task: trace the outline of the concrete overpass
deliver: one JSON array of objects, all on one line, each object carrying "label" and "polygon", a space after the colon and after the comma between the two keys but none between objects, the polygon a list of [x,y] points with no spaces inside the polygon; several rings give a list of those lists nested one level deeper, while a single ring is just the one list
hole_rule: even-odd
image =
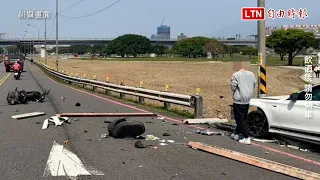
[{"label": "concrete overpass", "polygon": [[[112,40],[114,39],[110,38],[91,38],[73,39],[67,38],[65,39],[59,39],[59,45],[105,45]],[[27,39],[23,38],[25,39],[4,39],[0,40],[0,45],[20,45],[29,44],[34,42],[35,45],[42,44],[44,44],[44,39],[33,39]],[[236,40],[218,40],[224,44],[229,45],[242,45],[253,46],[257,45],[257,40],[253,40],[249,39],[248,40],[244,39]],[[171,47],[176,41],[177,43],[177,39],[172,39],[168,40],[151,40],[151,42],[156,43]],[[54,39],[47,39],[46,41],[47,45],[54,45],[56,44],[56,40]]]}]

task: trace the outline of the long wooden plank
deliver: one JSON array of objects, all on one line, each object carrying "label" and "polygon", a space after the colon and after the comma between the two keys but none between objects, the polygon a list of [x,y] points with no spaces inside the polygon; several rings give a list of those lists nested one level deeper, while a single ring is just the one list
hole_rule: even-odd
[{"label": "long wooden plank", "polygon": [[253,156],[238,152],[222,148],[215,146],[211,146],[203,143],[190,141],[187,145],[201,150],[215,154],[235,160],[249,164],[255,166],[276,172],[280,173],[297,178],[303,179],[314,180],[319,180],[320,178],[320,174],[313,172],[294,167],[283,164],[265,159]]},{"label": "long wooden plank", "polygon": [[203,118],[201,119],[186,119],[182,122],[185,124],[199,124],[214,123],[224,123],[229,121],[227,119],[213,118]]},{"label": "long wooden plank", "polygon": [[62,117],[153,117],[157,116],[157,114],[151,113],[60,113],[62,114],[57,114],[57,116]]},{"label": "long wooden plank", "polygon": [[10,116],[15,119],[19,119],[32,117],[39,116],[47,114],[43,112],[34,112],[30,113],[27,113],[18,115]]}]

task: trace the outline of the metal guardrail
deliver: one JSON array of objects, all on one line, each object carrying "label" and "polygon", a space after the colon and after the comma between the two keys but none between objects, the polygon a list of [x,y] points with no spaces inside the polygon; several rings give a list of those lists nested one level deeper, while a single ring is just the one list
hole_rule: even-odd
[{"label": "metal guardrail", "polygon": [[94,92],[97,88],[104,89],[107,95],[111,95],[111,92],[115,92],[120,94],[120,98],[123,99],[125,98],[125,94],[135,96],[139,98],[139,103],[144,105],[144,98],[159,101],[164,103],[164,109],[169,110],[171,104],[179,105],[195,109],[194,110],[194,118],[203,118],[203,100],[201,96],[197,95],[185,95],[167,92],[164,92],[135,87],[132,87],[123,85],[119,85],[106,82],[99,81],[76,77],[73,77],[63,73],[58,72],[43,64],[33,61],[33,63],[51,75],[66,82],[70,84],[74,83],[75,84],[80,84],[84,86],[82,87],[88,86],[92,86]]}]

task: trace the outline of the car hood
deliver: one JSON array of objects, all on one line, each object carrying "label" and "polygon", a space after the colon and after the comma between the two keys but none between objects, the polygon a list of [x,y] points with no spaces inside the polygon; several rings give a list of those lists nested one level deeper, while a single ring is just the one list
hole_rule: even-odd
[{"label": "car hood", "polygon": [[277,100],[286,99],[287,99],[291,96],[289,95],[283,95],[281,96],[271,96],[260,98],[263,99]]}]

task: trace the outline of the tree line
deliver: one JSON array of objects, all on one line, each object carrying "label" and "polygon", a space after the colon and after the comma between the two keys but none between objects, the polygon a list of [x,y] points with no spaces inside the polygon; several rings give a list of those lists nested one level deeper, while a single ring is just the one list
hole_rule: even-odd
[{"label": "tree line", "polygon": [[[106,45],[96,45],[92,46],[88,45],[75,45],[67,47],[59,47],[59,53],[67,53],[86,54],[84,53],[99,54],[102,56],[118,55],[124,57],[125,55],[136,57],[142,54],[148,54],[153,53],[160,56],[164,54],[172,55],[190,58],[205,57],[210,54],[214,57],[223,57],[227,54],[231,56],[237,53],[241,53],[243,55],[247,55],[250,57],[255,56],[259,53],[255,47],[245,46],[231,46],[225,45],[218,41],[217,39],[198,36],[178,41],[170,48],[167,47],[158,43],[153,43],[145,36],[133,34],[127,34],[118,37],[110,42]],[[311,47],[319,50],[320,40],[315,37],[314,33],[296,29],[289,29],[287,30],[275,30],[266,40],[266,47],[274,50],[280,57],[283,60],[286,55],[288,58],[288,65],[292,65],[294,57],[303,50]],[[29,53],[30,49],[30,45],[7,46],[7,51],[10,52],[17,50],[23,53]],[[31,46],[31,51],[35,50],[33,46]],[[55,52],[55,48],[53,48],[50,52]],[[0,53],[4,51],[0,48]]]}]

